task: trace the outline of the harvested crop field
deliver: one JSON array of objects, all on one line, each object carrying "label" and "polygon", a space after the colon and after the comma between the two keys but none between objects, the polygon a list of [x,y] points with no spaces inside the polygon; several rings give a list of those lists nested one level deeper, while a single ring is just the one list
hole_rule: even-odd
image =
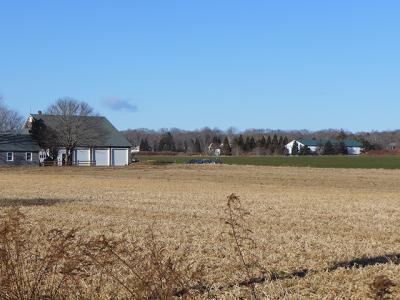
[{"label": "harvested crop field", "polygon": [[[142,238],[151,227],[157,240],[164,243],[166,253],[185,252],[185,260],[202,267],[202,275],[184,288],[178,285],[174,296],[202,299],[249,299],[254,296],[260,299],[296,299],[300,298],[359,299],[373,295],[370,285],[379,275],[385,275],[394,285],[388,291],[400,296],[400,197],[400,170],[324,169],[280,167],[219,165],[201,166],[170,165],[159,166],[143,164],[120,169],[102,168],[0,168],[0,210],[4,212],[18,206],[31,226],[43,229],[79,227],[79,236],[87,238],[103,235],[112,238]],[[232,235],[226,197],[232,193],[240,196],[241,204],[251,215],[244,215],[244,226],[251,228],[252,232],[244,234],[252,240],[242,239],[239,246]],[[102,282],[95,292],[87,293],[95,298],[128,298],[129,294],[113,279]],[[91,284],[100,283],[99,279],[92,279]],[[90,284],[85,283],[86,288],[90,291]],[[256,282],[253,290],[251,282]]]}]

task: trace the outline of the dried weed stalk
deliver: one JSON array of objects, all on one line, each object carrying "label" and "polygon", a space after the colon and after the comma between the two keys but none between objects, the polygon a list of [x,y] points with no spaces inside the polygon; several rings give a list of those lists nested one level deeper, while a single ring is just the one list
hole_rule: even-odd
[{"label": "dried weed stalk", "polygon": [[[227,198],[226,217],[224,221],[229,227],[229,231],[228,233],[232,240],[235,252],[236,253],[241,266],[240,271],[245,274],[246,279],[245,281],[252,282],[252,279],[266,272],[264,268],[259,263],[259,258],[254,254],[254,250],[257,246],[254,240],[251,236],[252,232],[248,225],[247,217],[250,215],[249,211],[243,208],[240,199],[241,198],[232,192]],[[259,299],[255,289],[254,284],[248,284],[251,290],[251,294],[254,299]]]},{"label": "dried weed stalk", "polygon": [[[111,240],[103,236],[93,239],[85,245],[84,253],[102,273],[108,276],[116,283],[123,288],[127,297],[135,299],[170,299],[176,295],[177,291],[185,289],[200,282],[203,276],[203,267],[192,262],[188,256],[190,252],[189,249],[177,248],[172,251],[168,251],[164,243],[157,239],[152,229],[149,229],[144,239],[137,240],[133,240],[128,237],[118,240]],[[189,297],[193,291],[188,291],[183,297]]]}]

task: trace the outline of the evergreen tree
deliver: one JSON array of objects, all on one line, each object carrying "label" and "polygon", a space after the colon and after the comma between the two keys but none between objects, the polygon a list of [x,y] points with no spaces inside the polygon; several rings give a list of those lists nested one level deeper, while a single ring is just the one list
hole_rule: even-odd
[{"label": "evergreen tree", "polygon": [[323,154],[326,155],[331,155],[335,154],[335,150],[333,144],[329,141],[327,141],[324,146],[323,149]]},{"label": "evergreen tree", "polygon": [[278,152],[277,151],[279,144],[278,138],[276,134],[275,133],[272,139],[271,146],[270,148],[272,153]]},{"label": "evergreen tree", "polygon": [[271,149],[272,141],[270,136],[269,135],[266,141],[266,145],[265,148],[267,149]]},{"label": "evergreen tree", "polygon": [[300,148],[299,156],[300,155],[311,155],[312,153],[311,149],[306,145],[304,145],[304,146]]},{"label": "evergreen tree", "polygon": [[261,136],[263,137],[259,140],[258,141],[257,143],[260,148],[265,148],[266,146],[266,141],[265,136]]},{"label": "evergreen tree", "polygon": [[235,140],[236,144],[237,145],[239,150],[243,151],[244,145],[245,144],[244,141],[243,136],[241,135]]},{"label": "evergreen tree", "polygon": [[34,119],[31,125],[31,129],[29,131],[42,149],[48,149],[50,158],[55,159],[57,158],[59,150],[61,147],[57,134],[54,130],[48,127],[44,124],[43,120],[38,120]]},{"label": "evergreen tree", "polygon": [[194,152],[197,153],[202,153],[202,150],[200,141],[197,137],[194,143]]},{"label": "evergreen tree", "polygon": [[143,139],[141,139],[139,147],[140,152],[141,151],[150,151],[152,150],[148,142],[147,138]]},{"label": "evergreen tree", "polygon": [[291,156],[292,155],[298,155],[299,153],[299,146],[297,142],[298,141],[294,141],[292,148]]},{"label": "evergreen tree", "polygon": [[255,149],[257,145],[253,136],[252,136],[249,141],[249,149],[250,151]]},{"label": "evergreen tree", "polygon": [[286,147],[285,147],[288,142],[287,141],[285,142],[285,139],[282,136],[280,136],[278,142],[278,146],[276,147],[275,152],[276,154],[283,155],[285,153],[286,149]]},{"label": "evergreen tree", "polygon": [[277,147],[279,144],[278,138],[276,134],[274,134],[272,141],[272,145],[275,147]]},{"label": "evergreen tree", "polygon": [[283,140],[283,144],[285,147],[288,143],[289,142],[287,137],[285,136]]},{"label": "evergreen tree", "polygon": [[246,152],[250,151],[250,138],[248,137],[247,136],[244,144],[242,148],[243,151]]},{"label": "evergreen tree", "polygon": [[176,149],[172,134],[170,132],[166,132],[161,138],[159,144],[159,148],[158,146],[159,151],[176,151]]},{"label": "evergreen tree", "polygon": [[334,146],[336,146],[335,149],[335,154],[339,154],[346,155],[348,154],[347,148],[344,142],[342,141],[340,142],[339,143]]},{"label": "evergreen tree", "polygon": [[223,141],[222,149],[221,150],[223,155],[231,155],[232,153],[232,149],[230,145],[228,137],[225,137]]},{"label": "evergreen tree", "polygon": [[221,140],[220,137],[216,136],[215,135],[212,139],[212,143],[219,144],[217,145],[221,144]]},{"label": "evergreen tree", "polygon": [[282,144],[283,145],[278,145],[278,146],[275,151],[276,154],[283,155],[285,153],[286,147]]}]

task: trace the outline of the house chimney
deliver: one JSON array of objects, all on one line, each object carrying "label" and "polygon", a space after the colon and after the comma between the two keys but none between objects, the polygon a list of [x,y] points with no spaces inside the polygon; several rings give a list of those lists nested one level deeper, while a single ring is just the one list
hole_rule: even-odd
[{"label": "house chimney", "polygon": [[42,111],[40,109],[38,112],[39,115],[42,115]]}]

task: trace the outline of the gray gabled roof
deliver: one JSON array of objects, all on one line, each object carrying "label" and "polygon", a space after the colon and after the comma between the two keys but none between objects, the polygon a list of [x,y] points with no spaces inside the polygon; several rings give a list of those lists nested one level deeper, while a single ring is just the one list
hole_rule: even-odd
[{"label": "gray gabled roof", "polygon": [[0,134],[0,151],[3,152],[39,152],[40,148],[38,144],[31,135],[27,134],[21,134],[8,133],[4,134]]},{"label": "gray gabled roof", "polygon": [[[99,116],[72,116],[72,121],[79,123],[82,130],[82,136],[83,134],[82,142],[77,145],[80,147],[130,147],[132,146],[122,133],[117,130],[105,117]],[[59,131],[62,123],[60,116],[41,114],[31,114],[32,117],[37,120],[42,120],[47,127],[48,127]]]}]

